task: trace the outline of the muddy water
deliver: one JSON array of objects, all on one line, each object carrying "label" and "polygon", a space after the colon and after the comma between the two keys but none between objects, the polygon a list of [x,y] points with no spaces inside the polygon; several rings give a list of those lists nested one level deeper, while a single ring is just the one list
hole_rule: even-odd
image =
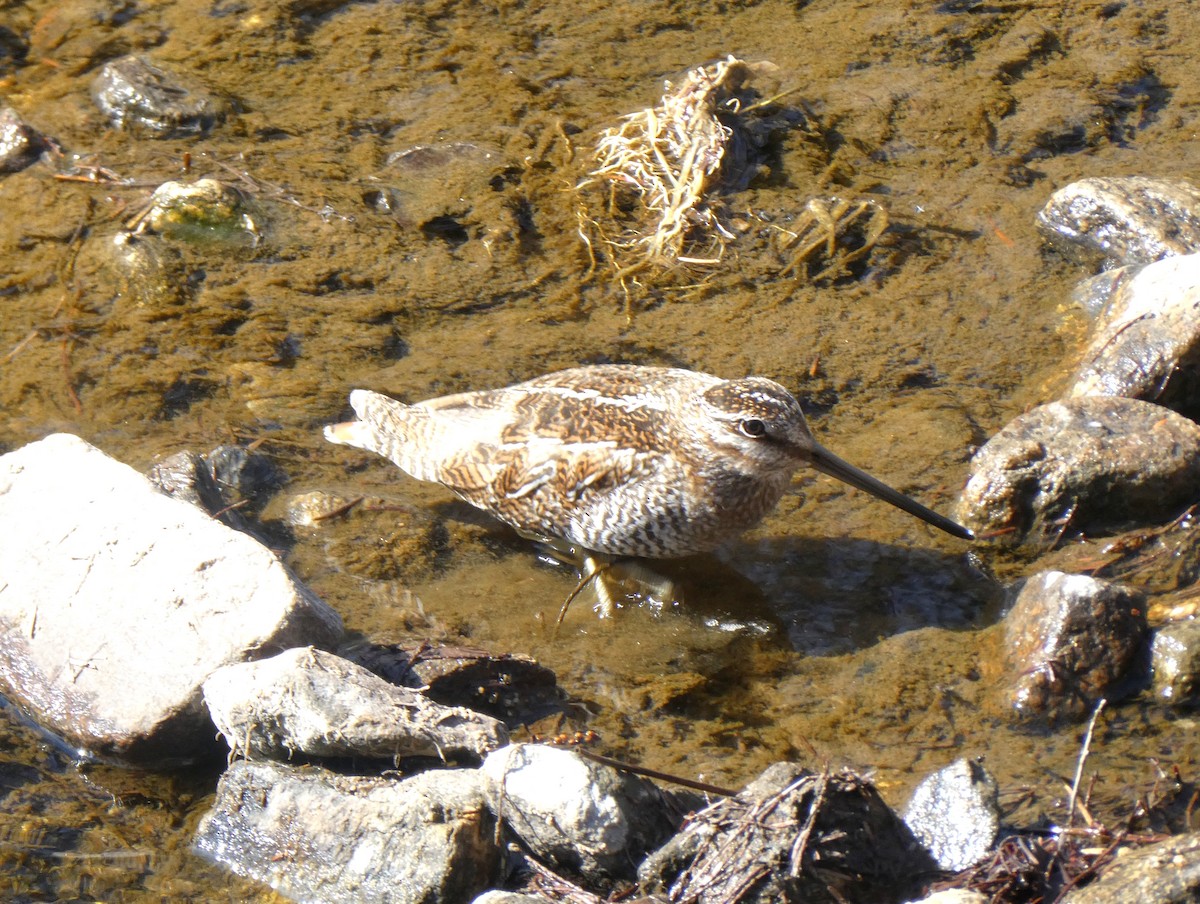
[{"label": "muddy water", "polygon": [[[557,634],[547,628],[575,577],[543,562],[518,538],[378,460],[322,442],[320,426],[345,416],[348,389],[367,386],[407,400],[502,384],[587,361],[675,364],[731,376],[757,372],[784,382],[804,400],[818,438],[841,455],[941,511],[950,509],[973,449],[1021,410],[1052,397],[1084,326],[1065,302],[1083,268],[1044,250],[1032,218],[1053,189],[1085,175],[1195,176],[1200,27],[1185,5],[1167,2],[1043,4],[780,2],[713,4],[210,2],[154,0],[118,9],[100,1],[10,4],[0,9],[0,94],[98,179],[60,180],[46,163],[0,178],[0,449],[70,430],[138,468],[181,449],[256,442],[291,478],[285,493],[320,490],[390,501],[311,534],[284,528],[282,498],[266,509],[288,561],[363,635],[386,642],[416,635],[530,654],[555,669],[606,753],[734,786],[779,757],[869,766],[893,804],[925,773],[961,755],[983,755],[1006,789],[1034,788],[1030,812],[1051,808],[1073,766],[1079,732],[1038,735],[1010,729],[993,684],[1001,590],[957,542],[828,479],[803,476],[772,518],[719,554],[664,566],[688,592],[687,606],[659,617],[637,610],[602,625],[580,606]],[[776,63],[786,100],[809,115],[776,143],[761,179],[728,201],[752,227],[710,272],[620,289],[580,242],[575,192],[598,130],[658,100],[663,78],[726,54]],[[9,714],[2,732],[0,848],[8,894],[28,899],[221,900],[263,894],[203,865],[185,847],[216,774],[150,776],[72,764]],[[200,80],[233,100],[239,113],[208,137],[159,140],[109,130],[87,94],[97,65],[131,50]],[[225,179],[252,195],[263,236],[259,248],[176,247],[157,260],[123,263],[111,240],[159,182],[203,175]],[[816,197],[870,198],[886,208],[894,227],[861,266],[815,283],[784,276],[773,240]],[[1114,789],[1151,780],[1150,757],[1194,768],[1191,725],[1134,702],[1109,712],[1090,765]],[[458,149],[423,164],[387,161],[415,144]],[[988,560],[1004,581],[1028,565]]]}]

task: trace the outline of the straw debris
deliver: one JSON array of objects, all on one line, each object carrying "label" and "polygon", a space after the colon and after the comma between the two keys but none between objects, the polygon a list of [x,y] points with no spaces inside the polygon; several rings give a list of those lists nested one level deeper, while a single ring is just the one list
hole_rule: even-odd
[{"label": "straw debris", "polygon": [[[706,282],[723,261],[728,244],[751,229],[756,215],[731,213],[724,199],[749,187],[771,154],[770,146],[777,134],[800,127],[822,148],[827,141],[811,113],[803,105],[788,107],[778,102],[783,94],[762,98],[755,84],[774,86],[777,67],[767,62],[750,62],[731,57],[687,71],[677,85],[668,80],[659,106],[625,116],[618,126],[601,131],[595,147],[596,165],[577,186],[579,232],[595,269],[601,259],[611,266],[630,303],[632,282],[644,290]],[[876,201],[830,197],[810,199],[800,211],[767,214],[763,222],[772,222],[770,248],[760,248],[779,262],[778,276],[791,279],[838,278],[850,272],[848,265],[866,256],[889,225],[886,210]]]},{"label": "straw debris", "polygon": [[748,156],[749,147],[742,118],[756,106],[757,94],[749,87],[752,79],[771,74],[776,68],[768,62],[749,63],[732,57],[688,71],[677,87],[667,80],[660,106],[625,116],[619,127],[603,130],[595,148],[598,165],[577,188],[599,185],[608,188],[604,225],[582,205],[580,209],[580,234],[590,249],[598,237],[609,249],[620,280],[648,268],[668,269],[678,265],[711,265],[720,262],[724,245],[735,236],[714,193],[739,178],[731,161]]}]

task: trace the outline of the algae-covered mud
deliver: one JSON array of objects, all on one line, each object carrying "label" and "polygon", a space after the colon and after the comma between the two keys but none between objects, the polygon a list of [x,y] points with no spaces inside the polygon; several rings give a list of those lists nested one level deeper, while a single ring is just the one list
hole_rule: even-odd
[{"label": "algae-covered mud", "polygon": [[[961,756],[983,756],[1023,819],[1054,810],[1079,751],[1081,729],[1016,730],[993,688],[1004,588],[1026,568],[1023,561],[970,548],[857,491],[807,473],[765,523],[714,555],[661,564],[686,600],[662,613],[627,608],[603,623],[578,604],[556,632],[552,623],[576,576],[445,491],[409,480],[384,460],[324,442],[322,426],[347,419],[349,390],[367,387],[406,401],[504,385],[582,363],[670,364],[731,377],[761,373],[799,397],[818,439],[838,454],[938,511],[951,512],[974,450],[1020,412],[1058,396],[1081,345],[1086,316],[1069,305],[1073,283],[1094,271],[1045,247],[1034,218],[1053,191],[1084,176],[1195,177],[1198,162],[1200,25],[1187,5],[1160,0],[1034,5],[947,3],[443,3],[149,0],[140,4],[34,2],[0,5],[0,99],[46,139],[41,161],[0,177],[0,452],[66,430],[141,469],[177,451],[243,443],[270,457],[287,482],[250,505],[284,559],[362,635],[380,642],[426,639],[530,655],[554,669],[574,701],[566,727],[595,730],[601,752],[718,784],[739,786],[778,758],[868,767],[894,806],[925,774]],[[241,900],[269,895],[217,871],[186,850],[216,773],[148,775],[73,763],[9,712],[0,724],[2,890],[16,900]],[[720,188],[722,248],[672,267],[627,272],[591,224],[622,223],[621,198],[585,186],[601,134],[662,100],[665,81],[730,55],[756,64],[761,119],[739,180]],[[1195,776],[1194,723],[1137,699],[1106,708],[1090,750],[1097,799],[1119,811],[1170,765]],[[194,110],[159,120],[107,114],[115,84],[102,68],[131,54],[186,83]],[[304,526],[289,501],[306,492],[366,501]],[[218,181],[221,215],[191,214],[189,195],[158,186]],[[1140,579],[1157,592],[1176,591],[1196,576],[1185,569]]]}]

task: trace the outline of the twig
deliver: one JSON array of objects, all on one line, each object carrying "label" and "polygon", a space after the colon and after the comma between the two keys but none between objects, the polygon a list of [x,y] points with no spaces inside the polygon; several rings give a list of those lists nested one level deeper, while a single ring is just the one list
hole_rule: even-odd
[{"label": "twig", "polygon": [[826,766],[819,775],[807,818],[800,832],[793,843],[789,857],[789,875],[798,878],[802,870],[802,860],[819,811],[824,799],[829,779],[829,770]]},{"label": "twig", "polygon": [[1074,820],[1079,789],[1085,764],[1088,757],[1096,723],[1106,703],[1105,699],[1101,698],[1097,703],[1087,727],[1078,759],[1069,795],[1066,829],[1071,829]]}]

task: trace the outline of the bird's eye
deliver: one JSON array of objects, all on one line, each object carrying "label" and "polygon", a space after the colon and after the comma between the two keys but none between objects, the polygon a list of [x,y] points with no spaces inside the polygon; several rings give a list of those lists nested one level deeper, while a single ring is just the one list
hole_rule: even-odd
[{"label": "bird's eye", "polygon": [[743,420],[739,424],[739,431],[744,435],[751,438],[758,438],[764,436],[767,432],[767,428],[765,423],[760,419],[752,418]]}]

